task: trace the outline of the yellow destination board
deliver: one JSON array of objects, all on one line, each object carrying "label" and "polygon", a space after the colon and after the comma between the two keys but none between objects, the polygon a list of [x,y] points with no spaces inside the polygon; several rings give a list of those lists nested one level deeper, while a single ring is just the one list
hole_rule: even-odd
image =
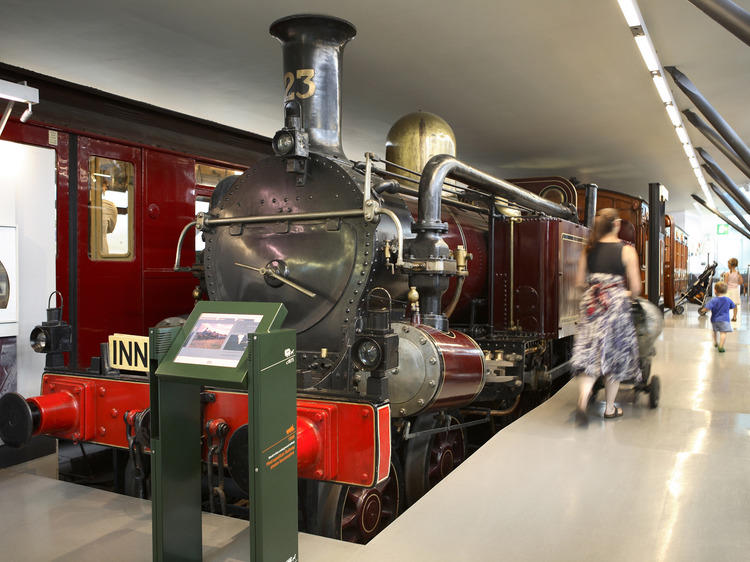
[{"label": "yellow destination board", "polygon": [[109,336],[109,361],[111,366],[118,369],[148,372],[149,370],[148,360],[149,356],[149,338],[146,336],[139,336],[124,334],[114,334]]}]

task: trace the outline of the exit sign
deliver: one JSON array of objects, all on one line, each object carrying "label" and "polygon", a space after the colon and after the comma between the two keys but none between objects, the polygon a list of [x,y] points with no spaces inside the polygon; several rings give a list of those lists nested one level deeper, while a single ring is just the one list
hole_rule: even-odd
[{"label": "exit sign", "polygon": [[717,224],[716,231],[718,236],[719,235],[727,235],[729,232],[729,225],[727,224]]}]

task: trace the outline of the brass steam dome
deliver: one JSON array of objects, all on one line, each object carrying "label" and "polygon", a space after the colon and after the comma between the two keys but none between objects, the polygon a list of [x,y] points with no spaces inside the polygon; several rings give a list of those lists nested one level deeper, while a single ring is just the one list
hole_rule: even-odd
[{"label": "brass steam dome", "polygon": [[[402,116],[391,128],[386,138],[386,160],[390,161],[420,173],[429,159],[437,154],[445,154],[456,155],[456,144],[455,135],[449,124],[439,116],[428,112],[419,111]],[[410,177],[417,177],[411,174],[387,165],[386,170]]]}]

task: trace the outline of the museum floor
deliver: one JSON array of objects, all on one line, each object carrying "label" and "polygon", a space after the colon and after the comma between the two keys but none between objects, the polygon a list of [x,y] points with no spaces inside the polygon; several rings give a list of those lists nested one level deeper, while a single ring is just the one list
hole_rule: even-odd
[{"label": "museum floor", "polygon": [[[634,405],[630,391],[622,390],[617,400],[625,410],[622,419],[602,420],[600,401],[591,405],[589,426],[583,429],[574,425],[575,382],[571,382],[546,403],[503,430],[365,547],[299,534],[299,549],[301,562],[348,561],[608,560],[745,560],[750,549],[750,387],[750,339],[746,306],[734,333],[729,335],[725,353],[718,353],[711,341],[710,323],[691,305],[683,316],[665,315],[665,330],[658,343],[652,371],[661,378],[661,399],[658,409],[650,409],[643,394]],[[41,468],[38,463],[0,471],[0,525],[2,529],[2,559],[15,561],[66,560],[149,560],[151,553],[150,503],[27,473]],[[204,560],[247,560],[247,522],[204,513]]]}]

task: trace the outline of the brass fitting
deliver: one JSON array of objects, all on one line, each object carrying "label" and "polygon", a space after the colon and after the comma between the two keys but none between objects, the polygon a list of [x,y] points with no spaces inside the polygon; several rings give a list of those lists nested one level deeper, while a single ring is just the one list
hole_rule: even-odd
[{"label": "brass fitting", "polygon": [[409,302],[412,306],[413,308],[414,304],[415,304],[419,302],[419,294],[416,288],[417,287],[411,286],[407,296]]},{"label": "brass fitting", "polygon": [[467,266],[468,260],[473,258],[472,254],[468,253],[463,245],[458,245],[454,253],[455,257],[456,264],[457,270],[457,275],[462,276],[468,276],[468,271]]}]

